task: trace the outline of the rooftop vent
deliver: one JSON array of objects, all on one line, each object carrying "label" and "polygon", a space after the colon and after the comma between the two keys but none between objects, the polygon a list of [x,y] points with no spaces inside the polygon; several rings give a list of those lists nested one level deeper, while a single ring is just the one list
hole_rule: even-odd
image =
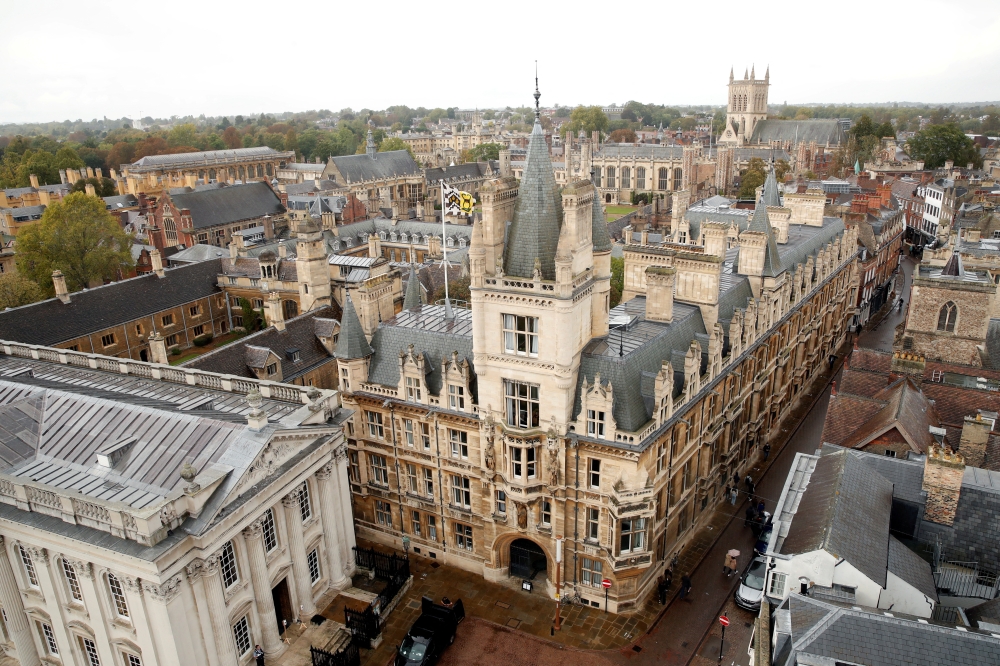
[{"label": "rooftop vent", "polygon": [[98,465],[108,468],[113,468],[128,452],[139,439],[136,437],[127,437],[97,452],[97,461]]}]

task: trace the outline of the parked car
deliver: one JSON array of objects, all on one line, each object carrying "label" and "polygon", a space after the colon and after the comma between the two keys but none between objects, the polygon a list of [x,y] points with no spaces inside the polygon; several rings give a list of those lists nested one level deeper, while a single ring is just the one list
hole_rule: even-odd
[{"label": "parked car", "polygon": [[767,522],[762,526],[754,547],[755,553],[763,555],[767,550],[773,528],[773,522],[770,521],[770,516],[768,513],[767,518]]},{"label": "parked car", "polygon": [[427,666],[436,662],[446,647],[454,642],[457,626],[465,617],[464,606],[460,598],[450,605],[435,604],[429,597],[423,597],[420,617],[414,623],[398,648],[395,660],[395,666]]},{"label": "parked car", "polygon": [[766,559],[761,556],[756,556],[750,562],[744,572],[734,595],[736,604],[740,607],[753,612],[759,611],[764,587],[767,569]]}]

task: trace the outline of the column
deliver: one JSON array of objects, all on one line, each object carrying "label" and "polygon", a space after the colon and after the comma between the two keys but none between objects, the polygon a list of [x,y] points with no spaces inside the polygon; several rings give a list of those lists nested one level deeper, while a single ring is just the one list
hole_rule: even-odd
[{"label": "column", "polygon": [[302,518],[300,509],[298,488],[283,498],[282,502],[285,508],[286,523],[288,530],[289,549],[300,606],[300,621],[307,621],[316,611],[312,596],[312,586],[310,580],[302,526]]},{"label": "column", "polygon": [[343,565],[341,548],[344,541],[343,529],[339,516],[339,508],[338,475],[339,469],[335,462],[331,461],[317,472],[320,504],[320,516],[326,541],[327,565],[330,587],[342,588],[346,578]]},{"label": "column", "polygon": [[231,666],[238,663],[234,635],[228,620],[228,615],[221,577],[221,565],[220,556],[217,552],[204,561],[203,572],[201,580],[205,591],[216,647],[219,657],[219,663],[223,666]]},{"label": "column", "polygon": [[283,652],[285,644],[281,640],[278,630],[275,610],[263,543],[263,518],[255,521],[242,531],[250,564],[250,571],[256,606],[262,627],[263,642],[262,646],[268,656],[276,656]]},{"label": "column", "polygon": [[7,629],[14,643],[21,666],[37,666],[41,663],[22,602],[18,584],[13,571],[4,539],[0,535],[0,599],[7,616]]},{"label": "column", "polygon": [[156,627],[158,631],[150,633],[158,663],[162,666],[180,666],[182,662],[173,639],[175,628],[170,619],[167,608],[168,604],[181,593],[181,576],[175,576],[160,585],[149,581],[142,581],[143,597],[149,601],[144,606],[150,627]]},{"label": "column", "polygon": [[344,547],[346,554],[345,562],[347,571],[352,573],[355,569],[355,560],[354,549],[357,545],[354,527],[348,467],[348,449],[346,444],[342,444],[335,450],[336,478],[338,482],[340,495],[340,509],[338,517],[345,536]]},{"label": "column", "polygon": [[199,633],[196,638],[200,639],[198,645],[203,651],[207,658],[208,666],[219,666],[219,654],[212,640],[212,628],[209,607],[204,586],[200,580],[204,572],[204,559],[195,559],[185,567],[186,576],[194,597]]}]

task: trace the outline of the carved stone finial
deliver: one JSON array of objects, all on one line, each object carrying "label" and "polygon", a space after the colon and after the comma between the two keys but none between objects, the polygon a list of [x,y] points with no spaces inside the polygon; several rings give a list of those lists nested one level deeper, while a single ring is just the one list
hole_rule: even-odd
[{"label": "carved stone finial", "polygon": [[189,463],[185,463],[182,468],[180,474],[187,484],[184,488],[184,492],[188,494],[192,494],[200,490],[200,484],[193,482],[199,471],[194,466]]}]

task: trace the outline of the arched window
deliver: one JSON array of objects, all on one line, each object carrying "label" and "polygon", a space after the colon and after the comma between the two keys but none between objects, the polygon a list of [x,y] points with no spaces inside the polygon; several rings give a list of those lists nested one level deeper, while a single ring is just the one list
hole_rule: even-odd
[{"label": "arched window", "polygon": [[595,187],[600,188],[601,186],[601,175],[602,171],[599,167],[594,170],[595,182]]},{"label": "arched window", "polygon": [[610,188],[615,188],[615,167],[609,167],[611,166],[605,168],[606,174],[606,178],[607,182],[605,187]]},{"label": "arched window", "polygon": [[245,174],[244,167],[240,166],[238,169],[239,175],[240,180],[245,180]]},{"label": "arched window", "polygon": [[679,166],[673,170],[673,190],[680,190],[682,186],[682,170]]},{"label": "arched window", "polygon": [[284,319],[290,319],[298,315],[298,304],[293,300],[284,300],[282,304],[284,312]]},{"label": "arched window", "polygon": [[114,574],[108,572],[107,579],[110,593],[113,603],[115,611],[119,617],[129,618],[129,612],[126,600],[121,583]]},{"label": "arched window", "polygon": [[635,177],[636,175],[636,189],[640,190],[644,190],[646,186],[646,171],[644,167],[637,167]]},{"label": "arched window", "polygon": [[665,167],[660,167],[658,171],[658,179],[657,190],[668,190],[668,169]]},{"label": "arched window", "polygon": [[621,174],[621,188],[631,188],[631,171],[629,167],[623,167]]},{"label": "arched window", "polygon": [[943,305],[939,313],[938,323],[937,328],[939,331],[954,332],[957,315],[957,306],[950,301]]}]

